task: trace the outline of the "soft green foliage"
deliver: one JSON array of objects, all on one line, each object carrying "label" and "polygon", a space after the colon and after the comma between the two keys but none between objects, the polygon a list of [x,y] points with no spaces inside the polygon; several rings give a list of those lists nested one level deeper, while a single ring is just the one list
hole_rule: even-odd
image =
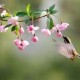
[{"label": "soft green foliage", "polygon": [[54,26],[52,18],[47,18],[47,27],[51,30]]},{"label": "soft green foliage", "polygon": [[48,11],[50,14],[54,14],[57,13],[57,10],[54,10],[55,6],[55,4],[53,4],[53,5],[49,7]]},{"label": "soft green foliage", "polygon": [[17,11],[16,16],[23,17],[27,15],[27,13],[25,12],[18,12]]},{"label": "soft green foliage", "polygon": [[29,3],[26,7],[26,10],[29,17],[30,15],[30,5]]},{"label": "soft green foliage", "polygon": [[17,32],[18,28],[17,26],[13,26],[11,29],[11,31],[15,31],[16,30]]},{"label": "soft green foliage", "polygon": [[49,11],[51,11],[55,8],[55,4],[54,3],[51,7],[50,5]]}]

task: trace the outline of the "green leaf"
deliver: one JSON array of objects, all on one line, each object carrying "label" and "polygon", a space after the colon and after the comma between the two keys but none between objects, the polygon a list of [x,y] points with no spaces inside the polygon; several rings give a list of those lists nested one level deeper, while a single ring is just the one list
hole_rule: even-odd
[{"label": "green leaf", "polygon": [[19,27],[17,26],[13,26],[11,29],[11,31],[16,31],[14,30],[18,31],[19,29]]},{"label": "green leaf", "polygon": [[55,8],[55,4],[53,4],[53,5],[49,7],[49,12],[53,10]]},{"label": "green leaf", "polygon": [[57,10],[54,10],[55,6],[55,5],[54,3],[51,7],[50,5],[50,9],[49,7],[48,11],[50,14],[54,14],[57,13]]},{"label": "green leaf", "polygon": [[29,17],[30,15],[30,5],[29,3],[26,7],[26,10]]},{"label": "green leaf", "polygon": [[54,14],[57,13],[57,10],[54,10],[50,11],[50,14]]},{"label": "green leaf", "polygon": [[27,13],[25,12],[17,12],[16,16],[23,17],[27,15]]},{"label": "green leaf", "polygon": [[47,26],[50,31],[54,26],[52,18],[47,18]]},{"label": "green leaf", "polygon": [[16,26],[13,26],[11,29],[11,31],[14,31],[16,28]]},{"label": "green leaf", "polygon": [[9,27],[13,24],[9,24],[5,26],[5,28]]}]

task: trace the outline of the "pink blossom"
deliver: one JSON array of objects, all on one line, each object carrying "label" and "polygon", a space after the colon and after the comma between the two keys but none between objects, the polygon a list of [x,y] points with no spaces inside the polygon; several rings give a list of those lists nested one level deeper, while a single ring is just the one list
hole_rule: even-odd
[{"label": "pink blossom", "polygon": [[29,42],[25,40],[23,40],[19,46],[18,44],[18,49],[22,50],[27,46],[29,45]]},{"label": "pink blossom", "polygon": [[5,32],[9,29],[7,27],[6,29],[4,25],[1,25],[0,28],[0,32]]},{"label": "pink blossom", "polygon": [[62,33],[60,31],[56,33],[57,38],[58,37],[62,37]]},{"label": "pink blossom", "polygon": [[57,24],[56,27],[59,31],[65,30],[69,25],[68,23],[63,23],[61,24]]},{"label": "pink blossom", "polygon": [[34,27],[34,25],[29,25],[31,26],[27,26],[27,30],[29,34],[30,33],[34,34],[37,29],[38,31],[39,27]]},{"label": "pink blossom", "polygon": [[21,40],[19,39],[15,39],[14,42],[16,46],[19,46],[21,44]]},{"label": "pink blossom", "polygon": [[37,36],[33,36],[31,40],[34,42],[38,42],[39,40]]},{"label": "pink blossom", "polygon": [[18,16],[14,16],[16,17],[10,17],[12,18],[8,19],[8,24],[10,24],[14,25],[14,26],[19,24],[18,21]]},{"label": "pink blossom", "polygon": [[52,33],[58,30],[61,31],[65,30],[69,25],[68,23],[61,23],[63,24],[58,24],[54,27],[51,29],[51,31]]},{"label": "pink blossom", "polygon": [[15,39],[17,40],[14,40],[15,45],[19,48],[18,49],[22,50],[27,46],[29,45],[29,42],[25,40]]},{"label": "pink blossom", "polygon": [[41,30],[44,35],[49,36],[51,35],[51,33],[49,29],[43,29]]},{"label": "pink blossom", "polygon": [[29,45],[29,42],[25,40],[23,40],[21,44],[22,44],[23,47],[25,47]]},{"label": "pink blossom", "polygon": [[52,34],[54,32],[56,32],[56,36],[58,37],[62,37],[62,35],[61,31],[65,30],[69,25],[68,23],[61,23],[63,24],[58,24],[54,27],[51,29]]},{"label": "pink blossom", "polygon": [[24,33],[24,28],[22,27],[21,26],[19,31],[21,35],[22,34]]}]

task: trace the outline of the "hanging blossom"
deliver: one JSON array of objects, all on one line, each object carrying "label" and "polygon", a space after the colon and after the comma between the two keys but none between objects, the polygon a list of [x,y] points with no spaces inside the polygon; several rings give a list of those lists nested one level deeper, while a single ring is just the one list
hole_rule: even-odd
[{"label": "hanging blossom", "polygon": [[1,32],[5,32],[9,29],[7,27],[6,29],[4,25],[0,25],[0,32],[3,33]]},{"label": "hanging blossom", "polygon": [[20,26],[19,32],[20,34],[24,34],[24,28]]},{"label": "hanging blossom", "polygon": [[32,33],[34,35],[36,30],[40,29],[38,28],[40,27],[36,27],[33,25],[29,25],[31,26],[27,26],[27,29],[28,33]]},{"label": "hanging blossom", "polygon": [[51,33],[49,29],[42,29],[41,31],[44,35],[49,36],[51,36]]},{"label": "hanging blossom", "polygon": [[38,42],[39,40],[37,36],[33,36],[31,40],[33,41],[31,42]]},{"label": "hanging blossom", "polygon": [[25,40],[15,39],[14,41],[15,45],[19,48],[18,49],[22,50],[27,46],[29,45],[29,42]]},{"label": "hanging blossom", "polygon": [[40,39],[36,36],[35,35],[35,31],[39,29],[39,27],[34,27],[34,25],[29,25],[31,26],[27,26],[27,29],[28,33],[32,33],[33,35],[33,37],[31,39],[32,42],[38,42],[39,40]]},{"label": "hanging blossom", "polygon": [[68,29],[66,28],[70,25],[67,23],[63,23],[61,24],[57,24],[56,27],[59,31],[64,31],[62,30]]},{"label": "hanging blossom", "polygon": [[19,25],[18,19],[20,18],[17,16],[13,17],[12,15],[12,17],[8,19],[8,24],[10,24],[15,25],[13,26]]},{"label": "hanging blossom", "polygon": [[53,33],[56,32],[56,36],[58,37],[62,37],[62,32],[60,32],[66,30],[69,25],[68,23],[60,23],[62,24],[57,24],[56,26],[52,28],[51,32]]}]

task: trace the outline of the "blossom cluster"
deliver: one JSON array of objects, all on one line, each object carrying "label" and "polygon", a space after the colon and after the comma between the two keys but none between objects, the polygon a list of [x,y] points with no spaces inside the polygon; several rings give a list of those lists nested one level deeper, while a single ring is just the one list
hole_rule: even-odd
[{"label": "blossom cluster", "polygon": [[[59,38],[59,37],[63,37],[62,31],[66,30],[69,25],[68,23],[60,22],[60,24],[58,24],[54,25],[53,20],[50,15],[51,15],[55,14],[56,10],[54,10],[54,6],[56,5],[52,5],[50,8],[40,12],[39,15],[40,16],[33,17],[37,14],[32,13],[34,14],[34,16],[30,13],[29,8],[30,10],[30,5],[28,5],[27,8],[27,12],[19,12],[15,15],[17,16],[14,16],[5,9],[2,7],[0,7],[1,8],[3,8],[2,12],[0,14],[1,21],[0,30],[1,34],[2,32],[6,32],[9,28],[11,25],[11,28],[12,26],[11,31],[15,33],[16,36],[17,34],[17,38],[14,40],[14,44],[18,47],[18,49],[22,50],[26,48],[25,47],[29,45],[29,42],[28,41],[21,38],[21,35],[23,35],[25,31],[29,32],[28,33],[32,34],[32,36],[31,41],[35,43],[39,41],[38,35],[37,37],[36,35],[36,31],[39,30],[40,27],[36,26],[35,27],[34,20],[35,20],[39,19],[43,17],[46,17],[47,15],[47,24],[46,22],[47,26],[43,29],[41,30],[41,34],[42,33],[47,36],[50,36],[54,34]],[[27,16],[28,18],[28,22],[29,22],[31,23],[26,25],[26,30],[24,28],[25,27],[21,25],[20,22],[24,22],[25,21],[26,23],[26,20],[19,21],[21,16],[22,18],[23,16]],[[7,25],[4,25],[3,26],[2,21],[6,21],[7,23]],[[8,18],[7,19],[7,20],[4,19]]]}]

